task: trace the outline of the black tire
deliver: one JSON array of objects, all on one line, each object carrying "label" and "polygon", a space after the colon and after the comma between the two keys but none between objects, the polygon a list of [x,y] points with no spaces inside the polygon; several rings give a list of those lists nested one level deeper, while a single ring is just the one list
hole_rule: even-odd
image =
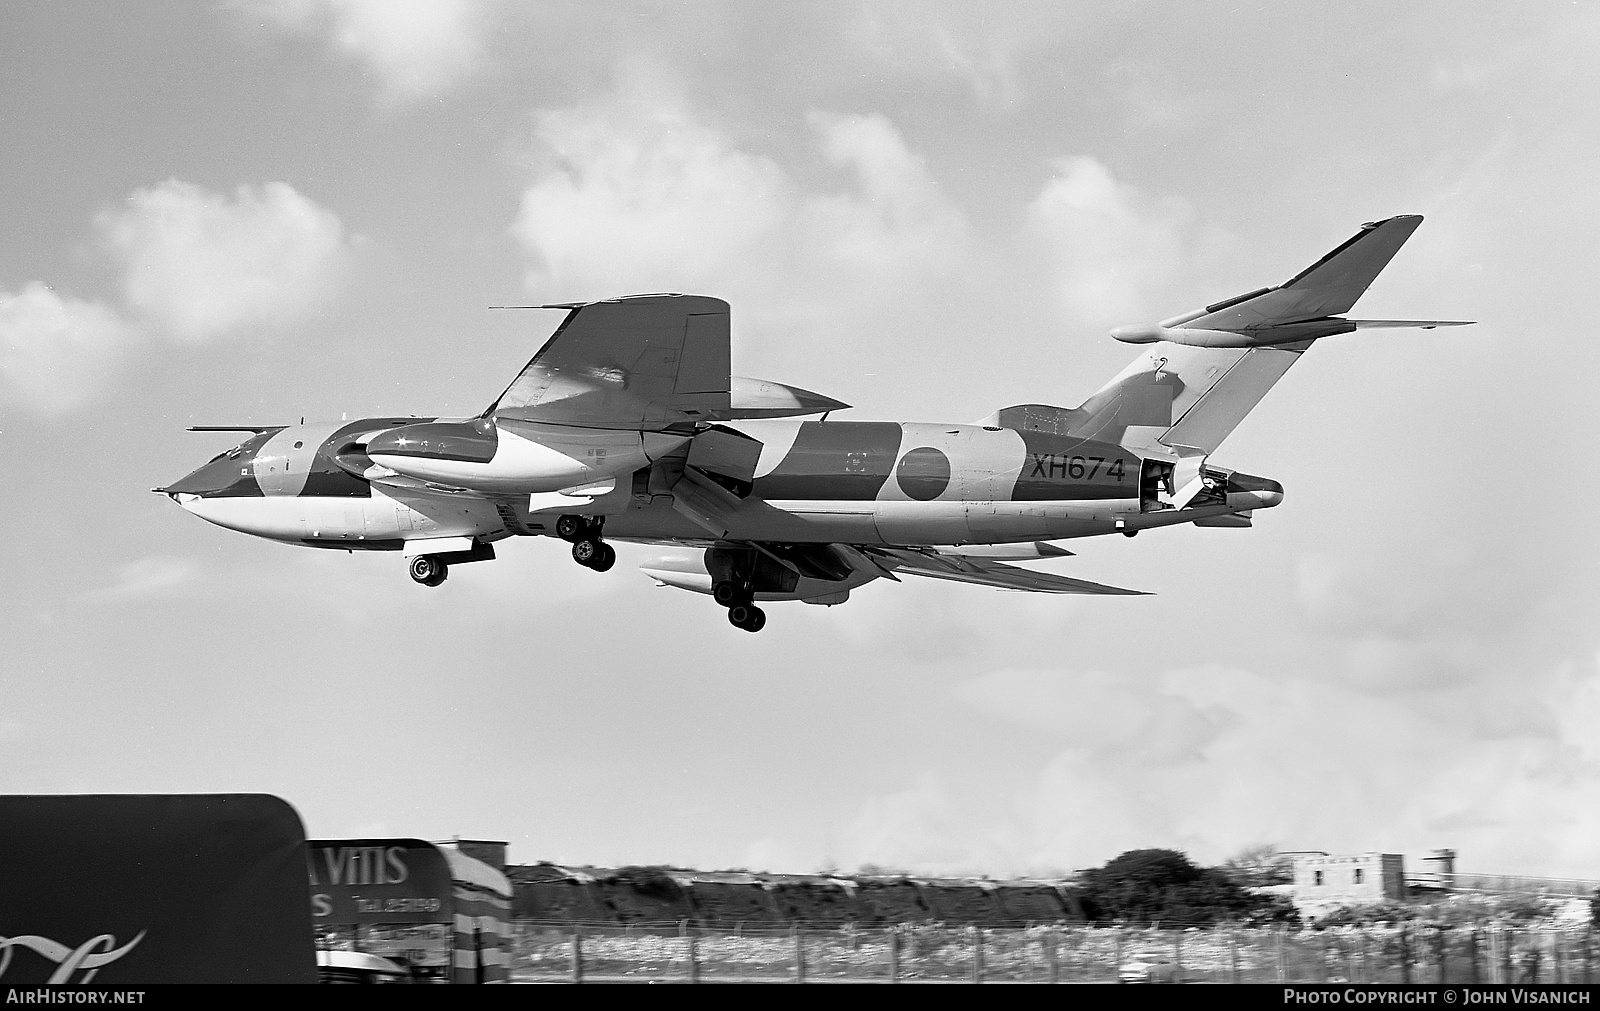
[{"label": "black tire", "polygon": [[612,568],[616,560],[616,551],[611,545],[601,542],[599,546],[599,554],[589,563],[589,567],[598,572],[604,572]]},{"label": "black tire", "polygon": [[559,517],[555,524],[555,531],[562,539],[575,543],[584,538],[589,526],[588,521],[582,516],[567,514]]},{"label": "black tire", "polygon": [[719,606],[731,607],[739,601],[739,591],[737,585],[731,581],[721,580],[714,584],[712,594],[714,599]]},{"label": "black tire", "polygon": [[728,620],[736,627],[744,629],[749,621],[750,612],[754,610],[753,605],[737,603],[728,609]]},{"label": "black tire", "polygon": [[766,616],[764,610],[759,607],[752,605],[749,609],[749,615],[745,623],[742,627],[747,631],[752,632],[759,632],[764,626],[766,622]]},{"label": "black tire", "polygon": [[447,565],[435,556],[431,555],[417,555],[412,558],[408,565],[408,572],[413,580],[423,585],[430,586],[436,586],[443,582],[447,575]]},{"label": "black tire", "polygon": [[585,538],[573,543],[572,556],[575,561],[584,566],[592,566],[596,558],[600,557],[601,543],[592,539]]}]

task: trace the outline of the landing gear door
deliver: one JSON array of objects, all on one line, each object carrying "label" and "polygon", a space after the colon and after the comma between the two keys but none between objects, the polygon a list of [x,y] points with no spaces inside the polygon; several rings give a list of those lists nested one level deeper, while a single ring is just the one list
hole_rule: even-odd
[{"label": "landing gear door", "polygon": [[1183,508],[1204,489],[1203,474],[1204,455],[1181,456],[1177,461],[1146,459],[1141,462],[1140,479],[1141,512],[1150,512]]},{"label": "landing gear door", "polygon": [[1140,512],[1153,512],[1170,508],[1170,499],[1174,490],[1173,477],[1174,467],[1172,463],[1157,459],[1143,459],[1140,466]]},{"label": "landing gear door", "polygon": [[1191,500],[1204,489],[1202,470],[1205,459],[1204,455],[1183,456],[1174,467],[1173,484],[1175,491],[1171,500],[1174,508],[1181,509],[1188,505]]}]

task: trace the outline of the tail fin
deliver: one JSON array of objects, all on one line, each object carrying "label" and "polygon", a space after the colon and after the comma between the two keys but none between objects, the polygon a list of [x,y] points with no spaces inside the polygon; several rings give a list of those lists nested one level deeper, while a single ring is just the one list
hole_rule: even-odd
[{"label": "tail fin", "polygon": [[1359,233],[1283,284],[1251,292],[1148,327],[1121,328],[1113,334],[1120,339],[1154,345],[1075,411],[1058,411],[1053,426],[1064,434],[1118,443],[1163,455],[1198,457],[1212,453],[1317,338],[1377,325],[1460,325],[1453,321],[1352,321],[1335,316],[1349,310],[1422,221],[1421,216],[1404,215],[1364,225]]}]

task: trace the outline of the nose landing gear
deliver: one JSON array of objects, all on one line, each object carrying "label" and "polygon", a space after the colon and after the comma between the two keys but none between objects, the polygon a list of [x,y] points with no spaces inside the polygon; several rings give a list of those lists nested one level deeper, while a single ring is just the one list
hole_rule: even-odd
[{"label": "nose landing gear", "polygon": [[600,540],[604,521],[603,517],[592,518],[568,514],[559,517],[554,525],[557,535],[573,544],[572,555],[577,563],[601,573],[615,565],[616,555],[614,548]]},{"label": "nose landing gear", "polygon": [[420,584],[435,588],[444,582],[448,574],[448,564],[434,555],[417,555],[410,560],[408,570],[412,579]]}]

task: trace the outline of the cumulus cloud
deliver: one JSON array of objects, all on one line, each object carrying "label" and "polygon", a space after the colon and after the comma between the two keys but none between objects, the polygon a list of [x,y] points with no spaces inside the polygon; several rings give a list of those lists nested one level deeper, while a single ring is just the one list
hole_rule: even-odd
[{"label": "cumulus cloud", "polygon": [[617,99],[540,114],[536,125],[543,163],[525,192],[511,232],[534,259],[528,282],[534,287],[593,287],[625,276],[635,290],[733,284],[774,293],[797,277],[883,275],[947,261],[965,252],[966,234],[960,213],[940,194],[923,161],[910,151],[897,129],[883,117],[812,112],[807,118],[821,156],[845,176],[845,186],[807,192],[773,158],[741,149],[727,134],[699,120],[678,101]]},{"label": "cumulus cloud", "polygon": [[891,74],[916,79],[924,88],[930,79],[945,78],[963,85],[977,101],[990,106],[1006,106],[1023,98],[1023,63],[1034,53],[1059,50],[1064,40],[1083,32],[1082,17],[1061,4],[1008,4],[1005,18],[995,18],[988,9],[966,5],[942,7],[925,3],[893,4],[876,3],[860,6],[843,33],[847,44],[857,48]]},{"label": "cumulus cloud", "polygon": [[476,0],[260,0],[245,7],[286,29],[323,37],[334,51],[365,66],[377,79],[386,97],[398,101],[439,93],[468,78],[481,63],[485,44],[496,13],[496,6]]},{"label": "cumulus cloud", "polygon": [[[884,864],[1000,867],[1019,872],[1095,865],[1129,848],[1160,846],[1182,849],[1205,861],[1218,861],[1258,839],[1274,840],[1282,847],[1354,852],[1376,849],[1414,853],[1445,844],[1470,855],[1473,867],[1571,873],[1586,857],[1581,850],[1600,828],[1600,812],[1573,799],[1600,793],[1600,755],[1592,730],[1600,714],[1600,657],[1525,676],[1518,688],[1545,716],[1539,724],[1494,737],[1432,696],[1388,700],[1345,685],[1313,683],[1220,666],[1172,670],[1144,677],[1051,669],[994,671],[954,688],[955,698],[979,711],[1055,743],[1055,754],[1027,777],[1033,784],[1014,795],[1010,820],[978,824],[955,817],[976,802],[933,780],[865,804],[849,845]],[[1499,700],[1481,695],[1468,705],[1492,709]]]},{"label": "cumulus cloud", "polygon": [[97,244],[119,267],[121,303],[64,297],[40,281],[29,282],[15,293],[0,289],[0,381],[20,402],[41,413],[53,414],[86,405],[105,392],[122,359],[155,338],[195,342],[233,335],[246,328],[300,321],[320,310],[334,296],[353,259],[355,246],[337,216],[281,181],[239,187],[231,197],[176,179],[132,192],[120,207],[103,211],[94,220]]},{"label": "cumulus cloud", "polygon": [[736,305],[736,366],[745,374],[778,374],[803,386],[814,363],[846,355],[866,381],[901,370],[896,334],[916,334],[928,354],[937,354],[940,342],[971,339],[948,307],[952,297],[975,319],[983,313],[977,300],[963,302],[947,290],[952,285],[980,286],[996,259],[976,243],[960,211],[939,189],[928,167],[884,116],[813,112],[807,117],[814,146],[809,155],[815,178],[804,178],[693,113],[683,100],[636,81],[600,101],[538,115],[536,165],[510,232],[529,255],[527,286],[540,300],[563,301],[645,291],[684,291],[719,295]]},{"label": "cumulus cloud", "polygon": [[1144,319],[1158,301],[1150,296],[1183,265],[1187,233],[1195,214],[1187,203],[1176,198],[1154,198],[1115,178],[1107,166],[1085,155],[1057,159],[1052,177],[1028,208],[1028,227],[1053,261],[1058,293],[1072,315],[1099,321]]},{"label": "cumulus cloud", "polygon": [[18,399],[44,414],[55,414],[76,408],[92,400],[101,390],[121,358],[140,339],[136,329],[111,308],[95,301],[84,301],[62,296],[36,280],[15,293],[0,290],[0,380]]},{"label": "cumulus cloud", "polygon": [[980,851],[991,849],[983,838],[964,833],[956,799],[937,778],[924,775],[914,787],[870,799],[846,832],[847,864],[854,866],[869,864],[917,869],[923,873],[962,873],[984,865]]},{"label": "cumulus cloud", "polygon": [[1229,721],[1229,711],[1216,706],[1200,706],[1179,694],[1153,690],[1138,682],[1101,673],[1068,676],[1059,672],[1001,670],[970,681],[955,689],[956,698],[993,716],[1073,741],[1075,747],[1153,767],[1162,767],[1197,758]]},{"label": "cumulus cloud", "polygon": [[101,242],[122,267],[122,292],[128,306],[166,334],[187,341],[205,340],[253,324],[294,321],[317,311],[333,293],[350,257],[350,246],[338,217],[283,182],[238,187],[231,198],[176,179],[131,194],[120,209],[103,212],[95,221]]},{"label": "cumulus cloud", "polygon": [[546,112],[538,116],[537,135],[544,148],[545,165],[524,192],[512,234],[536,260],[529,285],[584,287],[610,282],[601,278],[627,277],[635,290],[679,290],[711,277],[727,265],[752,258],[776,239],[795,199],[783,171],[770,159],[738,150],[719,131],[698,122],[676,104],[621,103]]},{"label": "cumulus cloud", "polygon": [[900,132],[884,117],[876,115],[839,115],[814,111],[807,116],[824,156],[835,166],[850,173],[855,185],[846,192],[814,195],[804,201],[799,211],[803,251],[819,251],[850,271],[890,266],[938,271],[950,267],[975,249],[964,216],[940,191],[923,159],[909,148]]},{"label": "cumulus cloud", "polygon": [[[1151,197],[1116,179],[1105,166],[1088,157],[1064,158],[1027,209],[1023,227],[1011,234],[981,236],[896,125],[882,114],[807,113],[817,170],[801,173],[807,155],[782,163],[709,123],[666,85],[637,79],[593,102],[537,114],[535,168],[510,231],[529,256],[528,286],[540,295],[562,300],[648,290],[711,291],[742,302],[741,317],[811,342],[821,352],[846,334],[914,332],[933,352],[941,341],[970,342],[973,323],[997,326],[1016,298],[995,300],[995,294],[1059,285],[1062,314],[1079,322],[1124,322],[1150,310],[1140,296],[1179,268],[1192,212],[1180,201]],[[868,368],[876,349],[852,340],[853,354]]]},{"label": "cumulus cloud", "polygon": [[198,576],[198,569],[191,560],[164,556],[151,556],[135,560],[118,567],[114,583],[91,592],[95,596],[128,598],[156,596],[169,593],[193,582]]}]

